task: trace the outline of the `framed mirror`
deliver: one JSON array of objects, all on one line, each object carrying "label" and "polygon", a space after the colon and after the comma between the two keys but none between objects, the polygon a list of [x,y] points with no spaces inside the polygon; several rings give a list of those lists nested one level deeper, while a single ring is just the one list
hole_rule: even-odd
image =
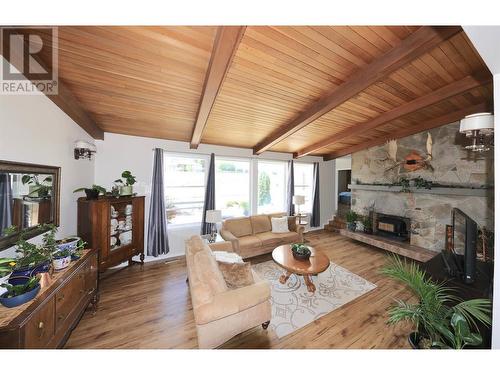
[{"label": "framed mirror", "polygon": [[26,240],[44,232],[38,226],[42,224],[54,224],[59,226],[60,178],[60,167],[4,161],[0,161],[0,251],[12,246],[16,243],[20,235],[24,231]]}]

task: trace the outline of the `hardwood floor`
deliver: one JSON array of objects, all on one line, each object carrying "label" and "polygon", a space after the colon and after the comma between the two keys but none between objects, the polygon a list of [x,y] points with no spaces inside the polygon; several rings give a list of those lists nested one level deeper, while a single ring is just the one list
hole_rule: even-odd
[{"label": "hardwood floor", "polygon": [[[68,340],[65,348],[197,348],[197,340],[194,319],[186,276],[186,262],[182,259],[166,263],[162,261],[129,267],[111,274],[101,281],[101,298],[96,314],[86,313]],[[407,299],[411,296],[401,285],[383,276],[379,272],[385,261],[385,252],[329,232],[317,231],[305,235],[311,245],[323,250],[333,262],[377,285],[376,289],[335,310],[310,324],[281,339],[270,330],[263,330],[260,326],[242,333],[223,345],[222,348],[410,348],[406,340],[410,327],[395,327],[386,325],[387,309],[395,298]],[[272,256],[268,254],[250,260],[255,263],[270,260]]]}]

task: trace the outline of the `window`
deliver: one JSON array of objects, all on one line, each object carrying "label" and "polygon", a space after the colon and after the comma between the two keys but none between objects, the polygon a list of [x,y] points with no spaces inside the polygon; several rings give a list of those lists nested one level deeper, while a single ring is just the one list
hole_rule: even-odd
[{"label": "window", "polygon": [[215,166],[215,179],[216,209],[221,210],[223,219],[225,218],[250,215],[250,173],[249,175],[250,163],[248,160],[227,159],[216,157]]},{"label": "window", "polygon": [[180,224],[197,223],[201,222],[203,209],[205,189],[207,159],[204,157],[196,157],[169,155],[165,155],[165,171],[164,175],[166,200],[167,222],[173,224]]},{"label": "window", "polygon": [[[300,206],[300,213],[312,213],[312,196],[313,174],[313,164],[299,163],[294,163],[294,195],[301,195],[305,196],[305,204]],[[298,210],[299,206],[294,209]]]},{"label": "window", "polygon": [[286,181],[286,163],[282,162],[262,161],[258,161],[257,197],[257,213],[266,213],[281,212],[285,211]]}]

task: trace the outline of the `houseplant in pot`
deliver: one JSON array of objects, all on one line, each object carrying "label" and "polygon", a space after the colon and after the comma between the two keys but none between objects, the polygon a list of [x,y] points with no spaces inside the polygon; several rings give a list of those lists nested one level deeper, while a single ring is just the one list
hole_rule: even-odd
[{"label": "houseplant in pot", "polygon": [[90,188],[83,187],[74,190],[73,193],[84,191],[88,200],[98,199],[99,195],[102,194],[106,194],[106,189],[101,186],[93,184]]},{"label": "houseplant in pot", "polygon": [[491,326],[491,301],[484,299],[475,299],[464,301],[453,294],[453,289],[441,284],[434,283],[417,264],[403,260],[396,256],[391,256],[387,266],[383,268],[381,273],[405,284],[417,299],[416,304],[399,300],[390,308],[388,324],[395,324],[405,321],[410,322],[416,330],[408,335],[410,344],[413,348],[448,348],[459,349],[476,346],[482,344],[482,338],[478,328],[478,323]]},{"label": "houseplant in pot", "polygon": [[50,268],[53,253],[57,250],[55,236],[58,228],[54,225],[43,225],[39,227],[43,230],[47,230],[42,237],[42,244],[38,245],[29,242],[24,239],[24,233],[21,233],[20,237],[16,245],[16,251],[17,257],[15,260],[16,263],[13,269],[12,275],[9,281],[12,284],[11,280],[15,280],[12,282],[17,282],[17,276],[23,276],[30,277],[42,272],[47,272]]},{"label": "houseplant in pot", "polygon": [[119,184],[120,191],[120,195],[132,195],[133,193],[133,185],[134,185],[136,181],[136,177],[132,175],[130,171],[127,170],[122,173],[121,178],[114,181],[115,183]]},{"label": "houseplant in pot", "polygon": [[357,221],[359,217],[357,213],[354,211],[351,210],[346,213],[346,217],[347,227],[350,231],[356,231],[357,225]]},{"label": "houseplant in pot", "polygon": [[[0,258],[0,285],[7,283],[8,280],[12,272],[12,270],[15,265],[15,259],[11,258]],[[6,291],[6,289],[0,286],[0,295]]]},{"label": "houseplant in pot", "polygon": [[300,260],[308,260],[311,254],[311,252],[310,248],[306,245],[302,243],[296,243],[291,245],[291,247],[292,253],[295,259]]},{"label": "houseplant in pot", "polygon": [[0,303],[4,306],[10,308],[18,306],[27,302],[35,298],[40,290],[40,278],[37,276],[28,277],[22,276],[17,277],[20,281],[13,285],[11,284],[5,284],[0,285],[6,289],[6,291],[0,295]]},{"label": "houseplant in pot", "polygon": [[70,265],[71,261],[71,249],[67,248],[63,250],[57,250],[52,256],[52,265],[55,271],[58,271],[64,269]]},{"label": "houseplant in pot", "polygon": [[24,186],[27,184],[29,188],[29,192],[28,197],[31,198],[39,198],[44,199],[49,197],[52,189],[52,176],[46,176],[41,182],[37,173],[32,175],[23,175],[21,180]]},{"label": "houseplant in pot", "polygon": [[371,234],[373,233],[372,223],[372,219],[371,216],[367,215],[369,216],[363,216],[362,221],[363,229],[364,233]]}]

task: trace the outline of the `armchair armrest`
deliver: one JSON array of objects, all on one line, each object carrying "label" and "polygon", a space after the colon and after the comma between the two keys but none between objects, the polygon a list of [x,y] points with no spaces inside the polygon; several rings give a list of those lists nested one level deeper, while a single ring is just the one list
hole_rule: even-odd
[{"label": "armchair armrest", "polygon": [[238,238],[231,233],[231,232],[225,229],[221,229],[220,232],[221,237],[225,240],[231,242],[233,251],[236,252],[240,251],[239,250],[239,242]]},{"label": "armchair armrest", "polygon": [[211,302],[200,306],[196,310],[196,324],[206,324],[211,322],[237,313],[257,305],[270,299],[270,286],[268,282],[264,280],[261,280],[251,285],[236,289],[229,290],[222,293],[216,294]]},{"label": "armchair armrest", "polygon": [[219,251],[234,252],[233,249],[233,245],[231,241],[222,241],[224,242],[220,242],[210,243],[209,246],[213,251]]}]

